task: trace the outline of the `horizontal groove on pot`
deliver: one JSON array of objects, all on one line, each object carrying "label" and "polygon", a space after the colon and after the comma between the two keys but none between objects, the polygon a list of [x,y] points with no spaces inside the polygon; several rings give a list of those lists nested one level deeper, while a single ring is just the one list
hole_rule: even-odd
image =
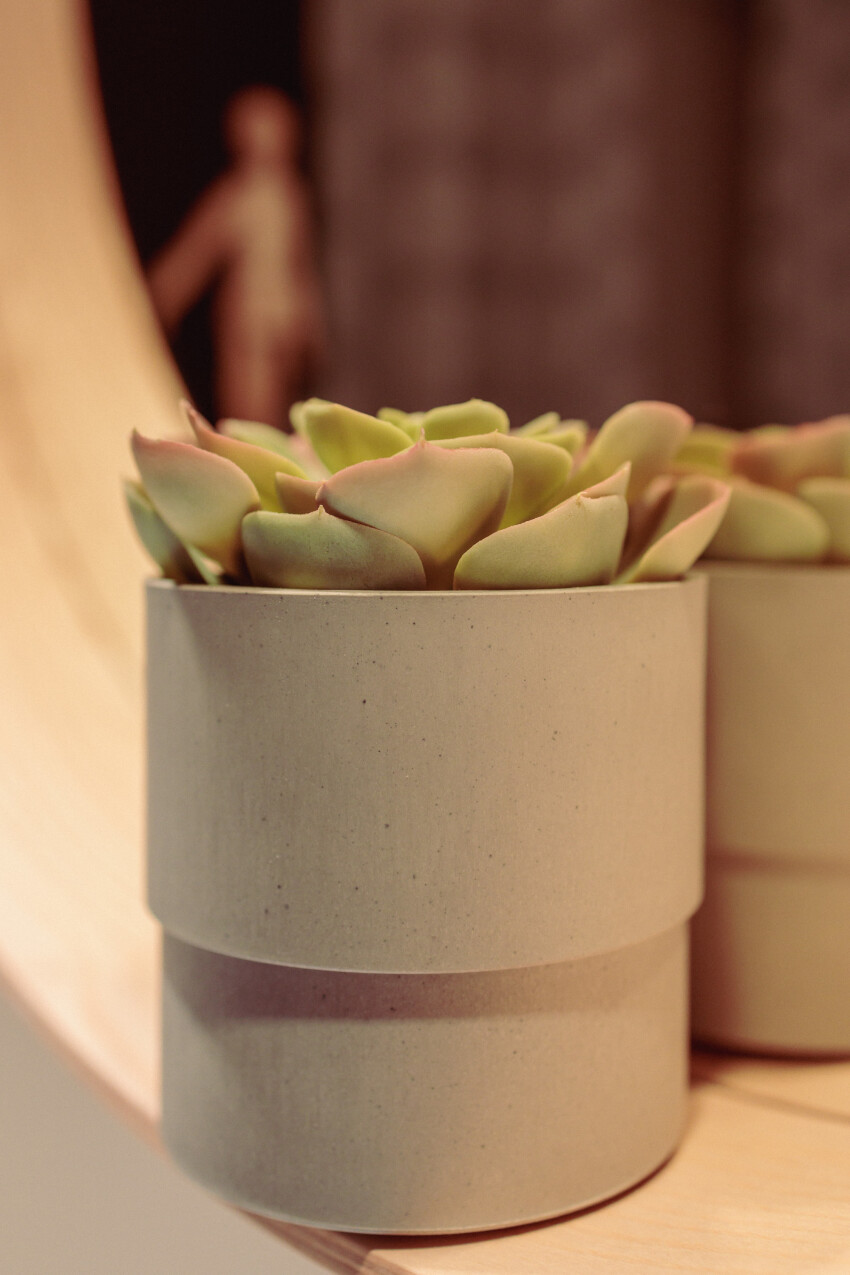
[{"label": "horizontal groove on pot", "polygon": [[693,925],[693,1017],[695,1033],[703,1040],[731,1047],[785,1053],[850,1052],[850,698],[850,566],[727,564],[709,566],[709,611],[706,902]]},{"label": "horizontal groove on pot", "polygon": [[684,920],[696,907],[702,891],[704,582],[508,593],[376,594],[149,586],[149,898],[164,927],[191,943],[236,956],[301,967],[418,972],[510,968],[573,959],[643,940]]},{"label": "horizontal groove on pot", "polygon": [[196,949],[166,935],[164,953],[163,1137],[172,1155],[191,1175],[235,1203],[272,1216],[334,1229],[406,1233],[436,1233],[506,1226],[551,1216],[606,1198],[639,1181],[666,1159],[679,1140],[685,1113],[687,1065],[687,927],[681,926],[622,951],[557,965],[477,974],[399,975],[309,971],[246,961]]}]

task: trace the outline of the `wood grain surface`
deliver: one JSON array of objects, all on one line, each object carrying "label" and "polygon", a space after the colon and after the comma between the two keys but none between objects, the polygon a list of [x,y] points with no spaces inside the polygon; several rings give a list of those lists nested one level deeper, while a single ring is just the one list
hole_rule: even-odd
[{"label": "wood grain surface", "polygon": [[765,1101],[782,1103],[800,1110],[817,1112],[850,1121],[850,1065],[846,1059],[786,1059],[758,1058],[697,1050],[693,1059],[693,1073],[699,1077],[743,1094],[748,1094]]},{"label": "wood grain surface", "polygon": [[804,1272],[843,1272],[850,1268],[850,1202],[848,1198],[850,1127],[768,1109],[704,1085],[693,1092],[691,1128],[679,1154],[642,1186],[608,1205],[559,1222],[490,1237],[422,1243],[378,1240],[363,1261],[344,1250],[337,1237],[323,1237],[324,1255],[350,1261],[341,1269],[392,1275],[592,1275],[627,1272],[702,1272],[712,1275],[758,1272],[762,1275],[800,1275]]},{"label": "wood grain surface", "polygon": [[[0,15],[0,520],[6,552],[0,627],[0,967],[4,983],[75,1067],[150,1138],[157,1136],[158,954],[157,933],[141,902],[142,819],[141,584],[145,569],[121,508],[118,477],[131,469],[125,440],[132,425],[150,434],[177,433],[179,384],[152,321],[120,216],[92,88],[88,33],[83,15],[71,0],[10,0]],[[766,1063],[700,1055],[689,1128],[680,1153],[647,1183],[608,1206],[563,1221],[487,1238],[423,1242],[375,1240],[273,1225],[280,1237],[338,1271],[411,1275],[639,1272],[843,1272],[850,1270],[850,1063]]]}]

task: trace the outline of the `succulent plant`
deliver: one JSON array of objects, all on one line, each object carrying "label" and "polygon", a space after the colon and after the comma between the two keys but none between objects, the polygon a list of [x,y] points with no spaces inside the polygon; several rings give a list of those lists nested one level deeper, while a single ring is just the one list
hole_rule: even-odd
[{"label": "succulent plant", "polygon": [[718,559],[795,562],[850,562],[850,414],[798,426],[766,425],[743,434],[711,426],[696,426],[675,456],[671,471],[678,475],[702,472],[727,482],[731,491],[728,511],[706,550],[706,557]]},{"label": "succulent plant", "polygon": [[564,587],[674,579],[685,573],[717,532],[729,501],[728,486],[711,474],[666,474],[692,428],[691,417],[672,404],[637,402],[612,415],[594,435],[582,421],[564,421],[553,411],[512,430],[502,409],[481,399],[411,414],[385,407],[375,417],[319,398],[293,406],[294,437],[254,422],[225,420],[215,429],[188,404],[184,405],[196,442],[157,440],[134,434],[132,445],[141,480],[125,484],[126,498],[140,539],[164,575],[178,582],[318,589],[503,589]]}]

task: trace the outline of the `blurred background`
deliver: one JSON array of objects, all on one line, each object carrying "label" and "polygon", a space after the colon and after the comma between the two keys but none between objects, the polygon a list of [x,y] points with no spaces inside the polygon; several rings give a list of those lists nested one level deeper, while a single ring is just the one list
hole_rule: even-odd
[{"label": "blurred background", "polygon": [[[200,406],[209,413],[250,416],[258,404],[283,425],[289,397],[315,392],[372,412],[385,403],[410,410],[478,395],[502,403],[516,425],[549,408],[599,424],[618,405],[641,396],[674,400],[704,420],[736,426],[819,417],[848,409],[850,378],[845,350],[850,304],[850,7],[834,0],[427,0],[246,0],[199,7],[190,0],[92,0],[92,18],[108,123],[128,215],[181,369]],[[253,216],[239,205],[246,151],[232,139],[233,97],[250,85],[268,85],[296,107],[301,127],[276,156],[279,201],[256,199]],[[257,263],[233,283],[253,242]],[[232,355],[242,333],[245,357]]]}]

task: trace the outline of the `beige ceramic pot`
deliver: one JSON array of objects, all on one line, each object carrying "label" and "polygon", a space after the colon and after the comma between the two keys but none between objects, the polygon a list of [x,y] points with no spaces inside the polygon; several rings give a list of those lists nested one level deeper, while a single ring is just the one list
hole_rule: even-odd
[{"label": "beige ceramic pot", "polygon": [[512,968],[567,960],[641,941],[683,920],[701,896],[703,582],[519,593],[346,593],[149,586],[149,885],[151,908],[169,932],[197,946],[250,959],[325,969],[420,973]]},{"label": "beige ceramic pot", "polygon": [[693,1024],[699,1039],[730,1047],[776,1053],[850,1053],[850,606],[850,567],[714,565],[709,570],[708,779],[708,865],[706,901],[693,926]]},{"label": "beige ceramic pot", "polygon": [[404,1233],[440,1233],[502,1227],[552,1216],[607,1198],[643,1179],[672,1153],[682,1132],[687,1096],[687,927],[680,925],[641,943],[578,961],[529,969],[441,975],[369,975],[294,969],[208,953],[166,936],[164,986],[163,1137],[172,1157],[194,1178],[237,1205],[286,1220],[333,1229]]},{"label": "beige ceramic pot", "polygon": [[149,588],[149,856],[151,905],[166,929],[163,1134],[177,1161],[228,1199],[265,1213],[312,1225],[371,1231],[429,1233],[505,1226],[557,1214],[609,1196],[644,1177],[673,1150],[681,1128],[686,1091],[686,922],[701,896],[705,581],[532,593],[382,594],[176,587],[159,581]]}]

